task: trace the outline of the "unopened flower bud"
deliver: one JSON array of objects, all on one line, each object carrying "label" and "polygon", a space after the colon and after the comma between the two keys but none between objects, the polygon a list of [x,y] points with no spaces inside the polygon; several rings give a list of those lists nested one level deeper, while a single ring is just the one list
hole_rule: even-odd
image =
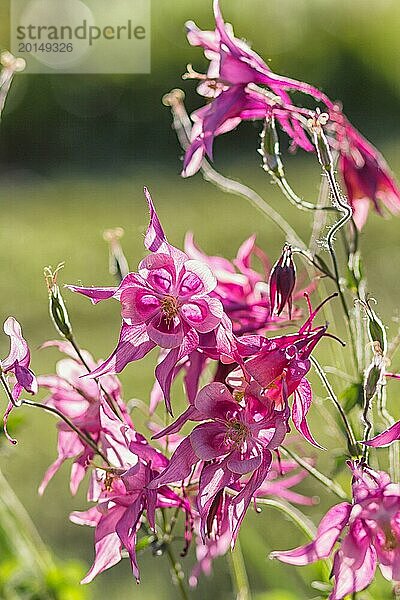
[{"label": "unopened flower bud", "polygon": [[59,270],[65,265],[59,264],[53,273],[51,267],[45,267],[44,272],[45,278],[49,294],[49,310],[51,318],[58,332],[67,339],[71,339],[72,335],[72,328],[67,310],[65,305],[58,285],[57,284],[57,277]]},{"label": "unopened flower bud", "polygon": [[269,280],[269,288],[271,308],[271,313],[280,315],[286,305],[288,306],[289,318],[291,318],[292,302],[292,296],[296,280],[296,270],[295,265],[292,259],[292,250],[290,245],[286,244],[283,249],[282,255],[272,268]]},{"label": "unopened flower bud", "polygon": [[275,120],[273,116],[270,119],[265,121],[265,125],[260,135],[261,139],[261,144],[260,153],[263,158],[263,169],[279,178],[283,178],[283,165],[280,156],[280,151],[279,140],[275,124]]},{"label": "unopened flower bud", "polygon": [[387,338],[385,326],[375,312],[371,307],[370,300],[366,300],[366,301],[362,303],[365,309],[368,321],[368,326],[367,330],[369,339],[373,346],[374,354],[385,355],[387,351]]},{"label": "unopened flower bud", "polygon": [[364,391],[366,403],[369,403],[376,393],[384,372],[384,362],[381,356],[375,355],[374,359],[369,367],[366,372],[365,377]]}]

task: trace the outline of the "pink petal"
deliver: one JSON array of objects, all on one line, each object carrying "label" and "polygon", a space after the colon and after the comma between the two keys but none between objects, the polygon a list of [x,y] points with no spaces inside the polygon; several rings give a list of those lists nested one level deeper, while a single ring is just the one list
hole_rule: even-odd
[{"label": "pink petal", "polygon": [[223,314],[223,307],[221,302],[215,298],[204,297],[204,298],[189,301],[181,306],[180,313],[183,319],[192,327],[201,333],[207,333],[213,330],[220,324]]},{"label": "pink petal", "polygon": [[71,291],[81,294],[91,299],[92,303],[95,304],[103,300],[113,297],[118,288],[114,287],[81,287],[73,285],[66,285],[65,287]]},{"label": "pink petal", "polygon": [[314,541],[306,545],[287,551],[271,553],[273,557],[292,565],[304,565],[312,563],[322,558],[327,558],[331,552],[343,529],[348,521],[352,507],[350,503],[344,502],[331,508],[322,519],[318,528],[316,537]]},{"label": "pink petal", "polygon": [[230,453],[227,462],[227,467],[235,473],[244,474],[259,468],[263,457],[261,450],[251,439],[247,443],[247,449],[244,453],[242,450],[236,450]]},{"label": "pink petal", "polygon": [[108,359],[91,372],[89,376],[93,378],[112,373],[118,373],[122,371],[128,363],[138,360],[142,358],[155,347],[155,343],[148,339],[145,326],[130,326],[123,323],[120,333],[118,344],[114,351]]},{"label": "pink petal", "polygon": [[255,493],[265,480],[271,465],[272,459],[272,453],[268,450],[264,450],[261,466],[255,471],[240,493],[235,496],[229,506],[228,511],[231,533],[232,531],[232,543],[234,543],[238,534],[240,526],[246,513],[248,507]]},{"label": "pink petal", "polygon": [[124,547],[128,552],[131,564],[133,574],[137,582],[139,582],[139,571],[136,558],[136,533],[140,517],[142,513],[142,501],[140,497],[132,503],[125,511],[116,525],[116,532]]},{"label": "pink petal", "polygon": [[214,382],[205,386],[199,391],[195,400],[195,407],[205,418],[220,419],[225,420],[228,412],[236,412],[238,407],[227,387],[223,384],[218,382]]},{"label": "pink petal", "polygon": [[157,366],[155,370],[155,375],[159,384],[165,400],[167,409],[170,414],[172,413],[170,398],[170,392],[176,365],[179,358],[179,348],[175,348],[168,351],[164,358]]},{"label": "pink petal", "polygon": [[116,526],[122,515],[125,509],[122,507],[116,507],[107,514],[102,516],[96,527],[95,538],[95,550],[96,554],[94,562],[91,568],[81,583],[84,584],[91,582],[98,574],[115,565],[121,560],[121,556],[122,544],[115,530]]},{"label": "pink petal", "polygon": [[374,447],[383,447],[388,445],[395,441],[400,440],[400,421],[399,421],[393,425],[389,428],[368,441],[364,441],[363,444]]},{"label": "pink petal", "polygon": [[335,579],[335,584],[332,592],[330,596],[330,600],[341,600],[349,594],[360,591],[368,586],[372,581],[375,573],[377,560],[375,551],[367,532],[361,523],[356,521],[351,527],[334,558],[333,571]]},{"label": "pink petal", "polygon": [[147,332],[149,337],[154,343],[162,348],[168,348],[166,349],[176,348],[180,345],[184,337],[184,332],[182,322],[177,318],[175,318],[170,321],[166,321],[161,314],[156,314],[147,326]]},{"label": "pink petal", "polygon": [[217,284],[217,280],[207,265],[197,260],[186,260],[184,266],[184,271],[179,283],[179,296],[184,298],[199,294],[207,294],[214,290]]},{"label": "pink petal", "polygon": [[148,484],[148,489],[155,489],[165,484],[176,482],[180,482],[189,476],[193,467],[199,460],[191,445],[190,438],[188,437],[182,441],[173,454],[167,467],[162,473]]},{"label": "pink petal", "polygon": [[192,432],[189,437],[194,451],[200,460],[208,461],[224,455],[229,451],[229,446],[226,442],[227,427],[219,422],[208,422],[197,426]]},{"label": "pink petal", "polygon": [[199,491],[197,497],[197,507],[200,514],[201,522],[201,534],[204,543],[207,527],[207,517],[212,504],[217,494],[227,486],[237,480],[241,476],[233,474],[227,467],[225,460],[204,466],[201,473],[199,485]]},{"label": "pink petal", "polygon": [[161,302],[150,289],[134,287],[129,287],[123,291],[120,298],[121,304],[121,317],[130,325],[137,325],[148,321],[157,314],[160,314],[161,306]]},{"label": "pink petal", "polygon": [[148,187],[144,187],[144,193],[146,197],[148,203],[150,214],[150,220],[148,228],[146,234],[145,238],[144,243],[147,249],[152,252],[156,252],[161,249],[168,243],[164,232],[160,222],[156,211],[150,194],[147,188]]},{"label": "pink petal", "polygon": [[316,442],[309,429],[306,417],[312,402],[312,392],[311,387],[307,379],[303,378],[297,389],[295,390],[292,411],[292,416],[293,422],[296,428],[305,438],[311,444],[319,448],[324,448]]},{"label": "pink petal", "polygon": [[9,370],[16,362],[26,367],[29,365],[30,359],[30,355],[28,345],[23,336],[22,335],[21,327],[17,320],[13,317],[8,317],[3,326],[4,331],[10,338],[10,351],[7,357],[2,362],[2,367],[4,371]]}]

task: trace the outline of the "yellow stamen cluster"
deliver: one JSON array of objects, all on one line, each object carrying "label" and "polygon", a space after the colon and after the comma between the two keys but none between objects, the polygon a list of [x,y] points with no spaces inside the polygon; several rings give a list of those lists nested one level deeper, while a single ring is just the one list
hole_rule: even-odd
[{"label": "yellow stamen cluster", "polygon": [[165,319],[168,323],[174,319],[177,315],[179,311],[180,306],[178,301],[175,297],[170,295],[166,295],[163,299],[161,303],[161,309]]}]

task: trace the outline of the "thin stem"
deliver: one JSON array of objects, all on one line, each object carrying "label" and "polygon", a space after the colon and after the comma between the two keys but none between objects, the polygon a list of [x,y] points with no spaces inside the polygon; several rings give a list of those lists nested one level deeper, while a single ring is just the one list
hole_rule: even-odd
[{"label": "thin stem", "polygon": [[23,405],[31,406],[40,408],[57,416],[63,420],[79,437],[83,442],[91,447],[97,455],[98,454],[110,466],[110,462],[102,452],[94,440],[87,434],[83,432],[77,427],[74,424],[69,418],[56,408],[39,402],[35,402],[25,399],[21,400],[17,405],[13,398],[9,387],[3,373],[0,373],[0,379],[9,401],[13,403],[14,406],[19,407]]},{"label": "thin stem", "polygon": [[285,501],[267,498],[258,498],[257,496],[256,501],[257,505],[260,504],[272,507],[280,511],[292,521],[305,536],[312,540],[316,534],[316,529],[313,523],[299,510]]},{"label": "thin stem", "polygon": [[329,395],[343,422],[345,428],[348,445],[349,452],[353,455],[357,450],[358,446],[352,428],[344,410],[339,402],[333,389],[323,369],[316,359],[311,356],[310,359],[323,384]]},{"label": "thin stem", "polygon": [[[387,400],[387,395],[386,384],[379,386],[378,393],[378,411],[386,427],[388,428],[394,424],[395,420],[388,411],[386,406]],[[389,447],[389,472],[393,482],[400,482],[400,469],[398,443],[394,442]]]},{"label": "thin stem", "polygon": [[182,600],[189,600],[189,596],[184,583],[184,574],[181,568],[180,564],[176,559],[174,553],[172,549],[171,544],[166,544],[166,552],[169,559],[172,571],[174,576],[173,579],[177,586],[179,590]]},{"label": "thin stem", "polygon": [[299,254],[302,256],[312,265],[319,271],[324,275],[331,279],[335,282],[335,279],[331,272],[326,269],[323,269],[322,266],[317,263],[307,251],[301,250],[303,249],[293,247],[292,250],[292,254]]},{"label": "thin stem", "polygon": [[172,519],[171,523],[167,523],[167,520],[165,508],[161,508],[161,513],[163,524],[163,538],[165,542],[166,552],[170,562],[172,574],[172,581],[178,586],[182,600],[189,600],[189,596],[184,583],[184,575],[180,563],[176,559],[171,545],[172,539],[172,533],[173,525],[171,528]]},{"label": "thin stem", "polygon": [[304,200],[297,195],[292,188],[284,176],[279,176],[275,175],[272,171],[264,166],[264,170],[270,175],[274,183],[276,183],[282,192],[289,201],[294,205],[301,210],[310,211],[325,211],[336,212],[336,208],[332,206],[324,205],[315,205]]},{"label": "thin stem", "polygon": [[336,285],[348,326],[354,364],[358,374],[359,370],[357,351],[351,324],[350,313],[341,287],[338,263],[334,247],[334,238],[337,233],[345,224],[351,220],[353,212],[350,205],[342,200],[334,174],[333,167],[329,169],[325,169],[332,194],[337,205],[343,214],[343,215],[331,228],[328,233],[326,241],[331,257],[335,278]]},{"label": "thin stem", "polygon": [[[261,212],[275,224],[285,235],[289,243],[296,245],[305,250],[306,246],[293,229],[280,214],[267,204],[263,198],[248,186],[224,176],[219,173],[209,164],[207,160],[203,159],[200,169],[205,180],[216,185],[224,191],[230,193],[240,196],[251,202],[255,208]],[[186,111],[184,103],[184,93],[180,90],[172,90],[170,93],[165,95],[163,99],[164,104],[170,107],[173,117],[173,126],[177,135],[178,140],[183,150],[187,149],[190,143],[191,127],[191,123]]]},{"label": "thin stem", "polygon": [[237,538],[235,546],[228,555],[232,581],[236,591],[236,600],[251,600],[251,593],[247,574],[243,555],[240,544],[239,538]]},{"label": "thin stem", "polygon": [[[363,440],[368,442],[373,426],[372,421],[369,412],[370,412],[371,404],[372,397],[367,397],[364,392],[364,405],[362,414],[362,418],[364,423],[364,431]],[[368,445],[364,445],[363,454],[363,459],[368,462],[369,449]]]},{"label": "thin stem", "polygon": [[294,460],[298,464],[311,475],[317,480],[321,483],[329,490],[342,500],[351,501],[341,486],[323,474],[299,456],[292,450],[284,446],[281,446],[282,450]]},{"label": "thin stem", "polygon": [[[123,420],[118,407],[113,399],[105,389],[100,382],[98,378],[95,378],[95,380],[98,384],[106,399],[107,403],[111,409],[120,420]],[[81,351],[72,334],[66,338],[72,345],[80,360],[83,365],[90,374],[91,370]]]},{"label": "thin stem", "polygon": [[83,432],[73,424],[73,422],[60,411],[54,407],[39,402],[35,402],[25,399],[21,401],[23,405],[40,408],[46,411],[56,415],[64,421],[79,437],[83,442],[92,448],[94,452],[100,456],[106,463],[106,464],[111,465],[108,459],[99,448],[95,441],[87,434]]}]

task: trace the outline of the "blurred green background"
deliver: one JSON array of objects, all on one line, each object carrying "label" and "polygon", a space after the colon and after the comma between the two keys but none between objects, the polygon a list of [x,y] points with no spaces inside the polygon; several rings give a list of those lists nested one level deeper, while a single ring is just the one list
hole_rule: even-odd
[{"label": "blurred green background", "polygon": [[[144,253],[143,241],[147,212],[142,193],[143,184],[149,187],[170,241],[179,246],[187,229],[194,230],[198,242],[209,253],[233,257],[241,241],[256,231],[260,245],[274,261],[284,240],[280,233],[242,200],[218,191],[197,177],[185,181],[179,177],[181,154],[170,126],[170,112],[161,105],[161,96],[172,87],[183,86],[190,110],[202,105],[192,82],[182,83],[180,77],[189,61],[201,72],[206,66],[200,50],[190,48],[185,39],[183,23],[190,18],[203,28],[212,28],[211,1],[152,1],[152,71],[150,75],[114,76],[88,75],[17,75],[8,99],[0,131],[0,172],[1,314],[3,320],[11,313],[20,320],[32,348],[56,336],[47,315],[47,295],[42,276],[43,266],[64,261],[63,282],[112,285],[113,281],[107,270],[108,252],[101,235],[104,229],[115,226],[125,227],[124,249],[133,270]],[[400,60],[400,4],[395,0],[246,0],[224,0],[222,6],[226,19],[234,24],[236,34],[247,38],[275,71],[314,83],[334,98],[340,98],[350,119],[383,151],[395,171],[400,169]],[[30,514],[45,541],[60,560],[80,559],[88,566],[93,558],[92,531],[70,524],[67,517],[71,510],[85,509],[84,487],[75,499],[68,492],[69,465],[57,475],[42,499],[36,493],[44,471],[56,455],[54,419],[23,409],[23,421],[17,432],[18,447],[1,446],[1,468]],[[308,584],[318,576],[318,568],[287,568],[266,559],[270,551],[303,542],[302,536],[273,509],[264,509],[260,516],[250,512],[241,538],[254,595],[259,600],[290,600],[317,597]],[[399,254],[399,221],[381,219],[372,214],[361,238],[371,292],[379,301],[379,312],[393,335],[398,330]],[[218,139],[215,147],[216,165],[222,172],[252,185],[306,237],[310,231],[310,217],[289,206],[260,170],[257,152],[259,124],[255,122]],[[116,598],[173,599],[178,594],[171,584],[165,559],[141,556],[142,584],[136,587],[126,560],[90,585],[91,597],[100,600],[113,593]],[[67,299],[77,339],[98,357],[106,357],[114,347],[119,326],[119,309],[115,302],[94,307],[69,293]],[[319,171],[312,158],[301,155],[287,157],[291,180],[298,192],[313,201],[319,189]],[[121,376],[126,398],[148,398],[155,358],[152,354],[144,363],[130,365]],[[217,560],[212,579],[203,578],[193,597],[233,598],[226,561]],[[308,494],[321,496],[321,503],[311,511],[315,523],[335,498],[326,496],[316,482],[308,481],[300,488]],[[38,373],[52,372],[58,356],[55,350],[34,352],[33,369]],[[336,440],[320,426],[324,418],[316,407],[312,424],[315,435],[327,448],[338,447]],[[7,3],[3,0],[0,6],[0,47],[8,47]],[[373,598],[391,598],[390,585],[384,584],[373,592]],[[333,469],[333,453],[326,453],[321,463],[326,470]],[[328,345],[320,353],[321,362],[332,364]],[[389,395],[398,417],[396,381]],[[7,339],[0,337],[0,357],[7,353]],[[339,392],[343,387],[342,380],[334,381]]]}]

